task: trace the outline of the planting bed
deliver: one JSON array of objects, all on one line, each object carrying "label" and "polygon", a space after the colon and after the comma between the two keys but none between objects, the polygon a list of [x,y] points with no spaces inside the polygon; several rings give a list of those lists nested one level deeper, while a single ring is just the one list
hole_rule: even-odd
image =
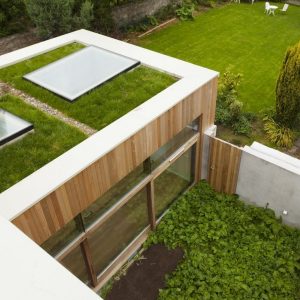
[{"label": "planting bed", "polygon": [[[177,267],[175,271],[166,277],[166,285],[159,293],[159,299],[252,299],[280,299],[291,300],[300,299],[300,230],[289,227],[281,223],[281,220],[276,218],[271,209],[247,205],[234,196],[219,194],[212,190],[207,183],[201,182],[181,197],[164,217],[157,229],[148,239],[145,244],[145,248],[161,243],[171,249],[184,249],[184,259]],[[129,271],[123,280],[121,285],[129,284],[134,275]],[[160,272],[159,268],[155,269]]]},{"label": "planting bed", "polygon": [[183,252],[179,247],[173,250],[170,250],[166,247],[162,245],[153,245],[143,253],[143,256],[132,264],[128,270],[125,276],[121,277],[121,279],[115,282],[111,290],[107,295],[106,300],[120,300],[118,299],[127,300],[154,300],[158,298],[159,289],[165,287],[165,282],[164,278],[166,273],[174,271],[177,265],[182,260]]}]

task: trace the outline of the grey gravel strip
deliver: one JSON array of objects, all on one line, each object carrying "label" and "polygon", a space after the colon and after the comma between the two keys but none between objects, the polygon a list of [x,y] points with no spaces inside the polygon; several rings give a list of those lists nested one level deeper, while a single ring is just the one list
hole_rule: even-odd
[{"label": "grey gravel strip", "polygon": [[20,98],[26,103],[31,105],[40,110],[50,115],[55,117],[63,122],[75,127],[87,135],[90,136],[97,132],[98,131],[94,129],[85,124],[84,124],[65,115],[61,112],[54,108],[19,90],[13,87],[8,84],[1,81],[0,82],[0,96],[1,96],[8,93]]}]

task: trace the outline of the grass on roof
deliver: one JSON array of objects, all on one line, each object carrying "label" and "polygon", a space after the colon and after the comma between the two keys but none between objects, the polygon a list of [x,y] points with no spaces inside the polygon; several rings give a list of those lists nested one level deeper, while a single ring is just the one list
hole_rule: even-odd
[{"label": "grass on roof", "polygon": [[[181,22],[151,34],[139,41],[139,45],[171,56],[222,72],[230,65],[233,72],[242,73],[244,77],[239,89],[240,99],[244,104],[246,111],[258,112],[262,109],[273,107],[275,102],[275,86],[281,64],[287,47],[296,43],[300,38],[300,7],[290,5],[286,14],[281,14],[277,11],[275,17],[264,14],[264,2],[259,2],[252,5],[250,3],[232,4],[212,9],[200,15],[193,21]],[[284,3],[275,3],[280,9]]]},{"label": "grass on roof", "polygon": [[70,126],[26,104],[18,98],[7,95],[0,98],[0,108],[8,111],[18,116],[34,125],[34,132],[28,134],[15,142],[0,148],[0,193],[35,171],[52,160],[84,140],[87,137],[77,129]]},{"label": "grass on roof", "polygon": [[98,130],[103,128],[112,122],[133,109],[175,82],[175,78],[164,73],[141,66],[122,74],[103,85],[82,96],[73,103],[70,103],[59,96],[22,78],[22,76],[52,62],[57,60],[82,48],[83,46],[77,43],[73,43],[50,52],[0,70],[0,80],[7,82],[15,87],[56,108],[67,115]]}]

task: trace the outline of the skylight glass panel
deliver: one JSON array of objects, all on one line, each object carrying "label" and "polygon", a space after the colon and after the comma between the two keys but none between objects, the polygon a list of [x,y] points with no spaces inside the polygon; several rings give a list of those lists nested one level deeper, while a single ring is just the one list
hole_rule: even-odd
[{"label": "skylight glass panel", "polygon": [[5,144],[10,141],[11,141],[29,131],[33,129],[33,125],[26,121],[2,109],[0,109],[0,146]]},{"label": "skylight glass panel", "polygon": [[139,62],[124,56],[93,46],[90,46],[85,48],[41,68],[24,76],[24,78],[33,82],[65,98],[70,101],[73,101],[87,92],[113,78],[119,74],[133,68],[139,64]]}]

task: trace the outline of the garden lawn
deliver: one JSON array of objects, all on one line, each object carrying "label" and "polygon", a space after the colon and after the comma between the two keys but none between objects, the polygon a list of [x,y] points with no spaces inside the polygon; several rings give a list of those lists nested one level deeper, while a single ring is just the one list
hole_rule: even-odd
[{"label": "garden lawn", "polygon": [[74,43],[55,50],[0,70],[0,80],[4,81],[44,102],[56,108],[67,115],[98,130],[103,128],[166,88],[175,82],[175,78],[164,73],[141,66],[120,75],[101,86],[80,97],[73,103],[69,102],[49,91],[22,78],[26,74],[76,51],[84,47],[78,43]]},{"label": "garden lawn", "polygon": [[[180,22],[150,35],[140,40],[138,45],[221,72],[230,66],[233,72],[243,74],[243,79],[239,88],[240,98],[246,110],[256,113],[263,109],[273,107],[275,102],[275,88],[277,78],[287,47],[296,43],[300,38],[300,7],[290,6],[285,15],[278,12],[274,17],[264,14],[264,1],[253,4],[231,4],[210,10],[201,14],[193,21]],[[284,5],[277,3],[280,8]]]},{"label": "garden lawn", "polygon": [[34,125],[34,132],[30,133],[18,140],[1,148],[0,149],[0,193],[60,155],[84,140],[87,137],[77,129],[66,124],[26,104],[17,98],[8,95],[0,98],[0,108],[8,111],[18,116]]},{"label": "garden lawn", "polygon": [[185,253],[183,262],[178,265],[175,271],[167,276],[166,287],[160,291],[159,300],[211,299],[254,300],[270,299],[275,300],[293,300],[300,299],[300,230],[294,229],[282,224],[280,220],[276,219],[272,210],[245,204],[236,197],[215,193],[206,182],[201,182],[180,198],[171,208],[157,228],[156,232],[152,233],[146,242],[146,247],[155,244],[162,244],[174,249],[179,246]]}]

